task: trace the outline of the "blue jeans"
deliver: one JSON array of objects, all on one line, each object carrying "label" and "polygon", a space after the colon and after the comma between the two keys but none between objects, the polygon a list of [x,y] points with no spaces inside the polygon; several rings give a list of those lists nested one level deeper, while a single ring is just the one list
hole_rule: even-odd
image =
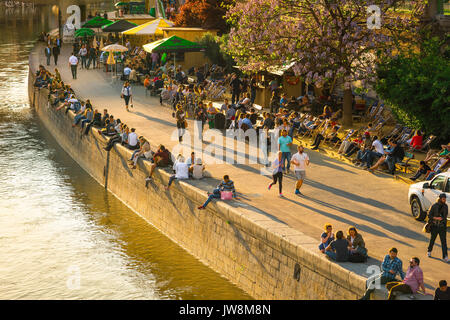
[{"label": "blue jeans", "polygon": [[357,160],[361,160],[361,162],[363,158],[364,158],[368,151],[366,150],[359,150],[357,153]]},{"label": "blue jeans", "polygon": [[220,199],[221,196],[220,191],[219,189],[214,189],[212,194],[210,194],[208,198],[204,204],[203,203],[203,207],[206,207],[212,199],[217,198],[215,199]]},{"label": "blue jeans", "polygon": [[332,251],[325,251],[325,254],[333,260],[336,261],[336,253]]},{"label": "blue jeans", "polygon": [[171,185],[176,178],[176,175],[172,175],[172,177],[171,175],[168,182],[168,186],[172,186]]},{"label": "blue jeans", "polygon": [[132,161],[137,153],[141,152],[140,151],[139,149],[136,149],[133,153],[130,159],[128,160]]},{"label": "blue jeans", "polygon": [[[282,158],[281,160],[283,165],[285,169],[289,170],[290,169],[291,153],[292,152],[282,152]],[[287,159],[287,165],[286,167],[285,162]]]},{"label": "blue jeans", "polygon": [[371,151],[367,151],[365,155],[361,158],[361,161],[366,162],[367,169],[368,168],[370,168],[372,166],[373,160],[375,157],[380,157],[383,155],[377,152]]},{"label": "blue jeans", "polygon": [[386,158],[386,162],[388,166],[389,170],[389,172],[393,174],[395,171],[395,164],[399,162],[400,162],[398,158],[388,155]]},{"label": "blue jeans", "polygon": [[84,115],[80,114],[78,116],[77,114],[74,118],[74,124],[76,125],[82,120],[87,118]]}]

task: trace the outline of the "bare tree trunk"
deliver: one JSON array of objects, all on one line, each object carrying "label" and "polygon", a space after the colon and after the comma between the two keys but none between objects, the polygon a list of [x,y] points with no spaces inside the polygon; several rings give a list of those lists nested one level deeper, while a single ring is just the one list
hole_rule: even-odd
[{"label": "bare tree trunk", "polygon": [[352,105],[353,97],[351,89],[344,89],[343,106],[343,125],[346,126],[352,126]]}]

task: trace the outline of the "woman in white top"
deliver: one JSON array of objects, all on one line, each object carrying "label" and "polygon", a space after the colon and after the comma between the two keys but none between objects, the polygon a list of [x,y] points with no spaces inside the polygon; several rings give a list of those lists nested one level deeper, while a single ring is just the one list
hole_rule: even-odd
[{"label": "woman in white top", "polygon": [[190,169],[191,169],[192,173],[192,177],[195,179],[202,179],[203,177],[203,171],[205,170],[205,166],[202,163],[202,162],[201,158],[197,158],[194,165],[193,163]]},{"label": "woman in white top", "polygon": [[165,187],[166,190],[168,190],[175,179],[188,179],[189,177],[189,168],[185,161],[184,157],[180,154],[179,154],[175,163],[173,167],[176,173],[169,178],[168,186]]},{"label": "woman in white top", "polygon": [[123,87],[122,86],[121,96],[125,101],[125,106],[127,111],[129,111],[128,107],[130,99],[132,100],[132,93],[131,88],[128,81],[125,81]]}]

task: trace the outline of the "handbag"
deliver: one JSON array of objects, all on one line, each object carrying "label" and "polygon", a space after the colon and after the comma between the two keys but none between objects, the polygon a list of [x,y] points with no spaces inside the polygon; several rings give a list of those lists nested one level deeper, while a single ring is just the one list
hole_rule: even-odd
[{"label": "handbag", "polygon": [[232,192],[230,191],[220,191],[221,199],[222,200],[232,200]]},{"label": "handbag", "polygon": [[424,226],[422,230],[423,233],[430,233],[431,231],[431,225],[428,221]]}]

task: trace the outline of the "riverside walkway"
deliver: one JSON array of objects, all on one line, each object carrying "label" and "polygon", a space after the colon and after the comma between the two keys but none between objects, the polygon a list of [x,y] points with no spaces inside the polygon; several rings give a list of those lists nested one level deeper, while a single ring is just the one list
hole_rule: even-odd
[{"label": "riverside walkway", "polygon": [[[240,165],[221,164],[205,165],[213,177],[193,182],[196,186],[210,192],[227,173],[234,182],[239,198],[231,204],[255,211],[318,240],[310,245],[310,249],[317,251],[324,223],[332,223],[334,234],[339,230],[346,231],[349,226],[355,226],[363,236],[371,259],[365,264],[341,263],[341,265],[361,275],[368,277],[366,270],[369,265],[380,265],[383,258],[391,247],[397,247],[405,272],[411,257],[416,256],[420,258],[428,293],[433,293],[440,279],[448,279],[450,266],[441,260],[441,251],[440,242],[436,243],[432,258],[426,258],[426,252],[429,236],[421,232],[423,225],[412,218],[408,201],[408,186],[389,177],[373,175],[368,172],[311,150],[305,149],[312,163],[307,169],[307,178],[302,188],[303,197],[294,195],[295,178],[291,173],[283,178],[283,190],[284,198],[279,198],[276,185],[270,192],[266,189],[272,178],[260,174],[261,165],[244,164]],[[101,112],[105,108],[117,119],[136,129],[137,134],[147,137],[154,151],[159,144],[163,144],[171,150],[179,143],[176,135],[171,139],[172,132],[176,132],[175,120],[172,116],[172,109],[160,105],[158,97],[146,96],[143,86],[136,85],[132,86],[134,107],[128,113],[120,96],[122,81],[112,81],[111,73],[105,73],[103,69],[88,70],[78,69],[77,80],[73,80],[68,63],[71,47],[67,45],[62,48],[58,68],[65,83],[70,84],[79,98],[90,99],[93,106]],[[39,43],[30,58],[46,66],[43,48]],[[189,120],[188,130],[194,138],[193,121]],[[52,62],[48,68],[52,73],[55,66]],[[210,143],[204,143],[203,148],[209,147]]]}]

